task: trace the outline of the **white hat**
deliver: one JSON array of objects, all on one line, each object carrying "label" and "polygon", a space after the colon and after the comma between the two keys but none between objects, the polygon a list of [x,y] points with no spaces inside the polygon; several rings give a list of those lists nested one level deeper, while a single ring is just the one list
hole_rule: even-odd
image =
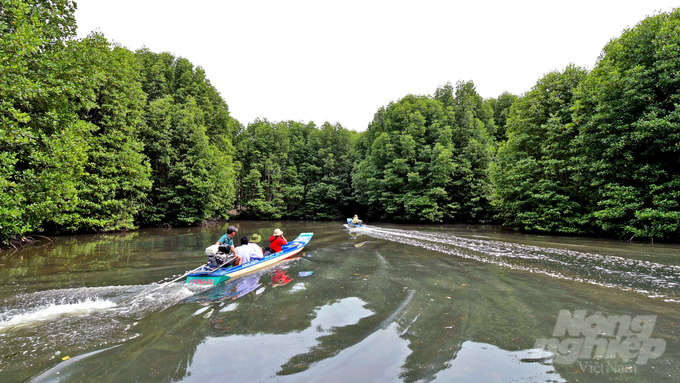
[{"label": "white hat", "polygon": [[279,229],[278,228],[274,230],[274,236],[279,236],[283,235],[283,232]]}]

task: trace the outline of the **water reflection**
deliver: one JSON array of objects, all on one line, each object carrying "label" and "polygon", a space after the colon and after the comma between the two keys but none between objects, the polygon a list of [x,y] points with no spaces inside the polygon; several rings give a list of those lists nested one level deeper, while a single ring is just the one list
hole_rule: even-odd
[{"label": "water reflection", "polygon": [[409,347],[409,342],[401,337],[401,333],[397,323],[393,322],[385,328],[374,332],[357,344],[342,350],[332,358],[325,359],[313,365],[308,369],[297,374],[283,377],[278,377],[278,381],[287,382],[375,382],[395,380],[400,374],[407,357],[413,352]]},{"label": "water reflection", "polygon": [[[9,280],[10,270],[3,270],[0,303],[0,372],[3,382],[21,382],[45,372],[40,380],[100,381],[275,381],[288,382],[329,381],[479,381],[586,382],[619,381],[642,382],[677,381],[680,356],[679,305],[622,289],[604,288],[578,276],[623,286],[627,274],[639,286],[655,286],[642,276],[654,276],[673,282],[668,271],[678,264],[678,257],[669,257],[671,246],[655,246],[653,255],[641,256],[642,247],[608,245],[597,251],[588,241],[548,247],[545,237],[525,237],[525,242],[502,240],[494,230],[441,227],[385,227],[363,232],[353,230],[354,239],[336,223],[239,222],[239,232],[258,233],[264,237],[277,226],[288,232],[315,231],[303,261],[289,263],[216,286],[188,286],[177,283],[145,295],[162,281],[204,262],[203,243],[213,241],[223,228],[141,231],[134,240],[110,238],[116,244],[96,239],[97,245],[86,244],[83,254],[74,243],[54,245],[78,253],[52,258],[44,248],[36,251],[40,266],[26,252],[23,260],[13,254],[6,262],[14,269],[28,268],[24,276]],[[551,364],[550,359],[530,353],[537,339],[552,335],[559,310],[578,310],[618,315],[658,315],[653,337],[664,339],[668,345],[663,355],[624,379],[619,375],[606,376],[576,372],[577,366]],[[667,283],[663,288],[667,296],[677,294],[678,288]],[[556,279],[549,271],[569,277]]]},{"label": "water reflection", "polygon": [[[304,331],[281,334],[270,334],[238,335],[215,337],[209,337],[197,347],[186,375],[182,380],[187,382],[200,381],[217,381],[228,375],[232,381],[246,382],[271,379],[280,374],[281,366],[297,356],[308,353],[320,344],[319,339],[333,333],[337,328],[355,325],[363,318],[371,316],[373,312],[365,308],[366,303],[354,296],[321,307],[314,312],[315,317]],[[273,316],[266,319],[275,322],[281,319]],[[220,364],[215,363],[215,356],[219,356]],[[249,368],[234,368],[234,366],[245,366]]]},{"label": "water reflection", "polygon": [[539,350],[533,350],[507,351],[493,345],[470,341],[466,341],[448,363],[448,368],[438,373],[432,382],[443,383],[454,382],[469,383],[488,382],[511,382],[518,381],[541,382],[567,382],[545,359],[540,358],[544,353]]},{"label": "water reflection", "polygon": [[[293,280],[287,273],[287,264],[280,264],[269,268],[215,285],[206,290],[189,297],[184,300],[185,303],[195,303],[193,302],[206,303],[215,301],[222,302],[229,300],[235,300],[244,297],[252,292],[255,295],[261,295],[264,291],[265,287],[261,281],[262,279],[269,280],[268,286],[277,287],[285,286]],[[286,262],[289,263],[294,259]]]},{"label": "water reflection", "polygon": [[275,270],[271,277],[271,281],[272,287],[277,287],[284,286],[291,282],[293,280],[290,276],[286,275],[287,270]]}]

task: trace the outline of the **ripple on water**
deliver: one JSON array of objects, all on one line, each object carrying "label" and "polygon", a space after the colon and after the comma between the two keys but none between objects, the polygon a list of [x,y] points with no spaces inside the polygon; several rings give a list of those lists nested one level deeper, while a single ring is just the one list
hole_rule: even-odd
[{"label": "ripple on water", "polygon": [[397,230],[369,226],[358,229],[363,234],[371,237],[423,248],[430,250],[522,271],[542,274],[551,277],[607,287],[634,291],[652,298],[663,298],[667,301],[673,302],[679,299],[680,270],[679,266],[609,255],[576,251],[567,249],[550,248],[492,240],[460,237],[446,234],[421,232],[416,230]]},{"label": "ripple on water", "polygon": [[26,358],[16,358],[17,355],[32,355],[37,358],[50,360],[62,357],[61,350],[77,348],[85,344],[89,347],[99,347],[120,343],[138,336],[134,329],[138,319],[151,312],[163,309],[195,293],[195,287],[173,282],[168,287],[151,292],[157,285],[88,287],[50,290],[21,295],[5,300],[0,311],[0,335],[4,341],[0,344],[0,370],[12,364],[21,365]]}]

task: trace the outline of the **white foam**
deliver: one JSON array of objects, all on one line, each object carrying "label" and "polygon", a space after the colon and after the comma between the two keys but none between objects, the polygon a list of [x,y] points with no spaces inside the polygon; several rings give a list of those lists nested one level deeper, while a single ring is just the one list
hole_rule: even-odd
[{"label": "white foam", "polygon": [[109,309],[116,306],[116,303],[108,300],[102,300],[98,299],[94,300],[87,299],[76,303],[62,304],[51,304],[39,307],[30,312],[22,313],[12,316],[8,319],[0,322],[0,332],[9,328],[28,325],[38,322],[42,322],[64,315],[80,316],[89,314],[94,311]]},{"label": "white foam", "polygon": [[[363,227],[361,233],[372,237],[424,248],[430,250],[522,271],[543,274],[551,277],[608,287],[617,287],[636,292],[654,298],[669,298],[668,295],[675,295],[674,290],[678,285],[680,265],[671,265],[610,255],[605,255],[558,248],[550,248],[484,239],[473,239],[438,233],[429,233],[412,230],[400,230],[372,227]],[[583,269],[587,271],[587,275],[582,274]]]},{"label": "white foam", "polygon": [[199,315],[204,312],[208,310],[210,307],[211,306],[206,306],[201,308],[191,315],[194,316]]},{"label": "white foam", "polygon": [[219,312],[226,312],[233,311],[237,308],[239,304],[238,302],[234,302],[221,309]]}]

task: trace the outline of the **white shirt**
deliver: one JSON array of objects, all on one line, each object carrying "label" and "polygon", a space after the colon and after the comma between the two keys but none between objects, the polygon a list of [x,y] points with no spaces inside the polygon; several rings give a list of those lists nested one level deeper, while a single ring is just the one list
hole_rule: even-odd
[{"label": "white shirt", "polygon": [[256,243],[250,243],[248,244],[239,246],[235,248],[235,251],[238,256],[242,257],[242,264],[250,262],[254,260],[260,259],[264,256],[262,250]]}]

